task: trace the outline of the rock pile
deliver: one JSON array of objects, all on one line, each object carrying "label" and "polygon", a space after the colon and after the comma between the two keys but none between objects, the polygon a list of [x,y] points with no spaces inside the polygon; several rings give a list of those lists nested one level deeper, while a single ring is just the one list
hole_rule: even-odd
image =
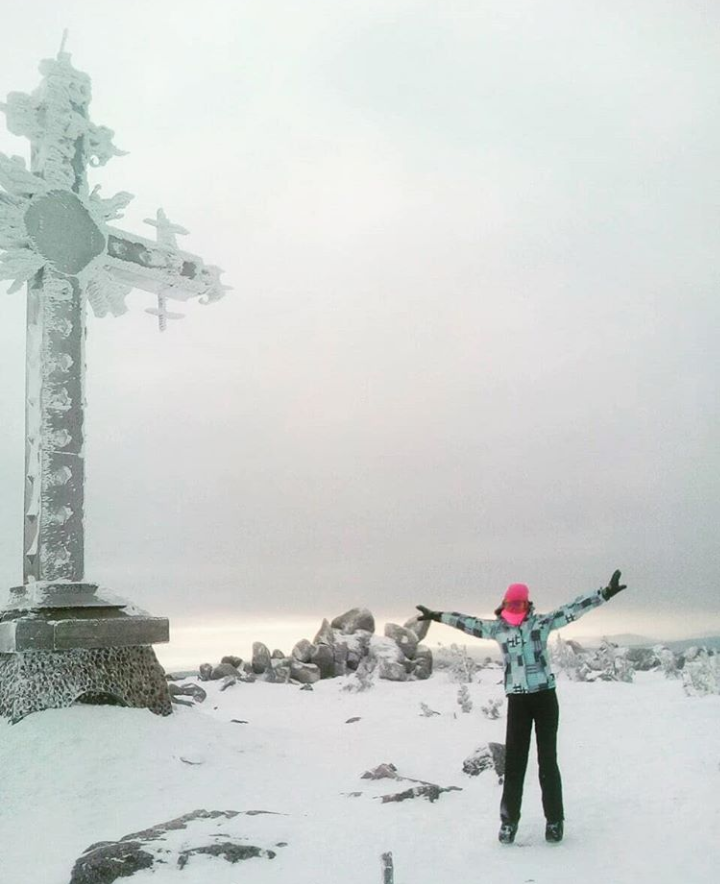
[{"label": "rock pile", "polygon": [[371,612],[365,608],[354,608],[330,620],[324,619],[313,641],[304,638],[297,642],[288,656],[279,650],[270,651],[263,642],[254,642],[251,660],[244,661],[236,656],[224,656],[218,666],[203,662],[199,668],[200,680],[253,681],[258,678],[271,682],[292,682],[311,685],[321,679],[340,677],[357,671],[360,666],[374,670],[380,678],[393,681],[406,681],[412,679],[427,679],[433,671],[433,655],[431,649],[421,643],[428,631],[429,622],[413,617],[403,625],[386,623],[383,636],[375,635],[375,620]]}]

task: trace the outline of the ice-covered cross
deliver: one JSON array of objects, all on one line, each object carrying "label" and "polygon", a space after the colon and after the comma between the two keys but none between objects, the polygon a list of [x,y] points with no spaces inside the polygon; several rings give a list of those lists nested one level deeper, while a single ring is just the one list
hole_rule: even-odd
[{"label": "ice-covered cross", "polygon": [[155,293],[160,300],[157,312],[162,328],[168,315],[165,299],[187,300],[195,297],[208,304],[224,295],[219,268],[205,265],[199,257],[178,249],[174,235],[186,231],[170,223],[161,210],[153,223],[157,228],[157,242],[109,226],[133,197],[123,192],[107,200],[88,188],[86,167],[102,165],[120,153],[112,143],[112,130],[92,124],[88,112],[91,95],[89,76],[75,69],[63,47],[55,59],[45,59],[39,67],[44,80],[32,94],[13,92],[2,106],[10,132],[31,139],[30,170],[22,159],[0,154],[0,279],[14,279],[10,292],[28,283],[25,524],[23,566],[24,584],[84,586],[84,415],[86,300],[97,316],[125,313],[125,297],[133,287]]}]

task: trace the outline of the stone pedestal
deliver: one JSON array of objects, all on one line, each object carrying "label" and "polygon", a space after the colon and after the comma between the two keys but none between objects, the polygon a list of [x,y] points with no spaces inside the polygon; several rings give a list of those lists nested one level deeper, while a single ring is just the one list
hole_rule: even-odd
[{"label": "stone pedestal", "polygon": [[169,624],[166,618],[152,616],[92,583],[52,582],[39,581],[11,589],[8,604],[0,612],[0,715],[16,721],[32,712],[72,705],[76,702],[102,703],[111,702],[127,706],[147,708],[159,714],[169,714],[171,708],[165,675],[150,645],[169,640]]},{"label": "stone pedestal", "polygon": [[24,651],[0,655],[0,715],[16,722],[33,712],[70,706],[77,702],[100,703],[106,702],[132,707],[147,708],[156,713],[166,715],[171,713],[171,704],[164,672],[151,646],[127,646],[129,647],[77,648],[66,651]]}]

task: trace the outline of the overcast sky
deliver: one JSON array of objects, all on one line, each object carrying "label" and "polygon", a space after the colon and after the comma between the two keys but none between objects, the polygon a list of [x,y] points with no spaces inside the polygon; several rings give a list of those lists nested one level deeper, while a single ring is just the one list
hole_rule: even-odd
[{"label": "overcast sky", "polygon": [[[620,567],[631,589],[577,627],[670,636],[720,630],[718,326],[720,7],[714,0],[367,0],[80,2],[27,0],[4,11],[0,96],[39,85],[38,61],[56,54],[65,27],[74,65],[93,77],[92,120],[115,130],[115,144],[129,153],[90,174],[106,196],[125,189],[137,195],[118,227],[154,237],[144,222],[159,206],[191,232],[180,245],[223,267],[232,292],[215,306],[182,305],[187,317],[162,335],[145,311],[154,299],[137,291],[125,317],[88,320],[86,575],[180,625],[328,616],[364,604],[381,616],[410,617],[416,604],[489,616],[509,582],[527,581],[541,611],[603,584]],[[0,586],[21,582],[25,290],[0,299]],[[29,156],[28,141],[9,135],[0,117],[0,151]]]}]

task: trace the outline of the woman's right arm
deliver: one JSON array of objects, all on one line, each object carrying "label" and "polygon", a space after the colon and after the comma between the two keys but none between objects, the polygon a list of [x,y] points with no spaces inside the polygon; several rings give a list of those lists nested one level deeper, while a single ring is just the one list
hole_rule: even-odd
[{"label": "woman's right arm", "polygon": [[494,639],[501,625],[500,620],[484,620],[455,612],[445,612],[435,611],[422,605],[416,605],[420,613],[417,620],[422,621],[431,620],[443,623],[480,638]]},{"label": "woman's right arm", "polygon": [[480,638],[489,639],[494,639],[501,625],[500,621],[496,620],[487,620],[481,619],[455,612],[441,612],[439,622],[443,623],[457,629]]}]

